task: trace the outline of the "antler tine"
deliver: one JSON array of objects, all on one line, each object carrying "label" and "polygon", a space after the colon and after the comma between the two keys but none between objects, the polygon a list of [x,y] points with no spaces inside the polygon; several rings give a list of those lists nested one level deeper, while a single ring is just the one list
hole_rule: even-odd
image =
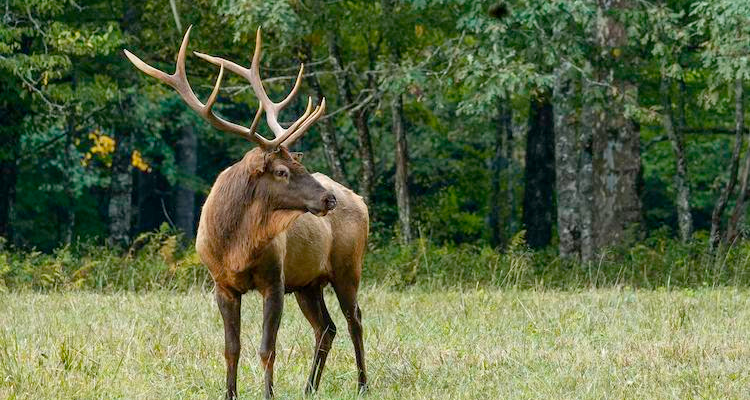
[{"label": "antler tine", "polygon": [[263,107],[259,108],[250,130],[245,127],[225,120],[219,117],[213,112],[212,108],[216,101],[223,77],[224,65],[220,64],[220,71],[212,92],[205,105],[198,99],[189,84],[185,68],[185,62],[191,26],[187,29],[178,52],[175,73],[169,75],[147,64],[126,49],[124,51],[129,60],[141,71],[171,86],[181,97],[187,105],[217,129],[238,135],[255,142],[265,148],[277,147],[275,145],[255,132]]},{"label": "antler tine", "polygon": [[293,145],[307,130],[314,123],[325,113],[326,105],[326,100],[327,99],[323,98],[320,104],[316,107],[314,112],[301,124],[301,126],[282,142],[282,145],[289,147]]},{"label": "antler tine", "polygon": [[269,142],[276,146],[285,143],[294,143],[287,140],[299,131],[299,127],[307,123],[312,113],[317,112],[321,106],[312,109],[312,99],[308,99],[307,111],[290,126],[284,129],[278,121],[279,114],[296,96],[300,88],[305,65],[301,65],[293,87],[288,95],[281,101],[277,103],[270,100],[263,86],[260,76],[260,61],[262,50],[261,28],[256,31],[256,44],[253,55],[251,67],[247,68],[225,59],[197,52],[193,52],[195,55],[215,65],[223,65],[229,70],[241,76],[249,81],[265,112],[268,125],[276,138]]},{"label": "antler tine", "polygon": [[278,103],[279,109],[283,109],[287,106],[289,102],[295,98],[300,87],[304,70],[304,63],[300,63],[300,69],[296,78],[295,84],[290,92],[285,99]]},{"label": "antler tine", "polygon": [[283,139],[285,140],[292,134],[297,130],[298,126],[305,122],[308,117],[313,110],[312,105],[312,98],[308,97],[307,105],[305,111],[302,116],[295,121],[291,126],[286,129],[286,137]]}]

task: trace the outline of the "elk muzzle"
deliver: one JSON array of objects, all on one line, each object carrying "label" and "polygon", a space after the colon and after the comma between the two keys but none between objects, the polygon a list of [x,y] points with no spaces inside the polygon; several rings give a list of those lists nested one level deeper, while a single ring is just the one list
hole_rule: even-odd
[{"label": "elk muzzle", "polygon": [[317,216],[325,216],[329,212],[336,208],[337,202],[336,198],[334,194],[330,192],[326,192],[315,204],[307,206],[307,211]]},{"label": "elk muzzle", "polygon": [[327,211],[331,211],[335,208],[337,204],[337,200],[336,198],[332,193],[328,193],[324,198],[323,202]]}]

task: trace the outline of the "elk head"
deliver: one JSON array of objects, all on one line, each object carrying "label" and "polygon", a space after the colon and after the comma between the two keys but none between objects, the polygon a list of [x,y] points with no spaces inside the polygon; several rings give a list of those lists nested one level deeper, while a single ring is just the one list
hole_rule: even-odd
[{"label": "elk head", "polygon": [[[255,196],[262,196],[273,209],[308,211],[317,215],[324,215],[336,206],[336,198],[313,178],[299,161],[300,157],[289,152],[288,148],[302,136],[324,113],[326,104],[325,97],[313,110],[312,99],[308,98],[307,106],[303,115],[286,128],[282,127],[278,120],[279,113],[295,98],[300,86],[305,65],[301,65],[296,81],[289,95],[278,103],[271,101],[264,88],[259,74],[261,50],[261,31],[259,27],[256,36],[256,44],[250,69],[243,67],[231,61],[201,53],[193,52],[197,56],[220,67],[219,74],[212,92],[205,104],[199,100],[188,83],[185,67],[185,61],[191,26],[187,30],[181,44],[177,58],[176,71],[170,75],[150,66],[125,49],[125,54],[136,67],[145,73],[171,86],[181,97],[187,105],[217,129],[238,135],[259,145],[247,154],[244,159],[253,158],[253,191]],[[260,103],[250,128],[233,123],[218,116],[211,110],[216,101],[225,68],[248,80]],[[269,128],[275,135],[274,140],[269,140],[257,133],[256,129],[264,111]]]},{"label": "elk head", "polygon": [[[253,197],[262,201],[269,210],[301,210],[320,216],[326,215],[328,211],[333,210],[337,203],[335,196],[320,185],[317,180],[310,175],[304,166],[300,163],[301,153],[291,153],[284,147],[280,147],[277,151],[270,153],[265,153],[262,167],[253,174],[254,178]],[[248,154],[247,158],[253,158],[261,151],[256,149]]]}]

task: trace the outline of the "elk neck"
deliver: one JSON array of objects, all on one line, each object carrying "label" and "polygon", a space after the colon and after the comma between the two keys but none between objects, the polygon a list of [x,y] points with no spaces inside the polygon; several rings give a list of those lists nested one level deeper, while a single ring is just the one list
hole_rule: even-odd
[{"label": "elk neck", "polygon": [[296,210],[275,210],[271,200],[271,193],[260,182],[260,177],[264,171],[264,153],[260,148],[256,148],[246,154],[242,160],[222,172],[217,179],[204,205],[199,231],[203,231],[201,236],[201,246],[211,254],[211,258],[220,262],[231,270],[240,271],[253,265],[274,238],[289,227],[304,212]]}]

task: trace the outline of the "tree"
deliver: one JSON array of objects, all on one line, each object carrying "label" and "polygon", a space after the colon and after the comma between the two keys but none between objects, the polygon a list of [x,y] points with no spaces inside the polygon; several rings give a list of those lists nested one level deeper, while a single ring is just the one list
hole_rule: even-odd
[{"label": "tree", "polygon": [[526,239],[530,247],[536,249],[545,247],[550,243],[553,223],[553,189],[555,185],[555,158],[553,106],[551,100],[551,95],[549,91],[544,91],[536,97],[532,97],[530,101],[529,119],[526,146],[525,173],[525,185],[523,207],[523,221],[526,228]]},{"label": "tree", "polygon": [[[404,119],[403,92],[404,88],[400,85],[391,85],[391,92],[390,109],[392,121],[391,128],[395,137],[395,174],[394,178],[401,238],[404,243],[410,243],[412,238],[411,215],[411,204],[408,175],[409,161],[408,147]],[[398,37],[401,30],[399,26],[394,26],[394,15],[398,16],[397,20],[409,26],[413,18],[404,11],[402,7],[395,6],[391,0],[382,0],[382,10],[385,20],[383,24],[386,28],[385,32],[390,50],[390,59],[393,64],[398,65],[402,62],[402,47],[403,37],[400,41]]]},{"label": "tree", "polygon": [[639,189],[640,169],[640,145],[639,126],[626,112],[627,101],[637,102],[637,86],[624,75],[625,71],[618,69],[620,59],[628,50],[629,40],[626,15],[634,7],[629,1],[611,2],[599,1],[592,41],[594,45],[592,57],[593,79],[597,82],[606,82],[606,86],[592,85],[585,94],[593,121],[591,142],[592,166],[593,213],[592,232],[594,250],[621,243],[634,238],[628,236],[630,232],[638,232],[642,221]]},{"label": "tree", "polygon": [[[748,17],[750,10],[750,5],[746,2],[720,1],[713,2],[699,1],[694,4],[691,14],[698,16],[693,25],[698,32],[707,36],[706,44],[701,54],[704,66],[711,69],[709,91],[707,105],[715,104],[710,93],[720,86],[730,84],[734,94],[734,123],[735,139],[729,169],[729,176],[712,211],[709,248],[712,252],[718,246],[722,238],[727,236],[721,234],[721,224],[724,211],[737,183],[737,177],[744,130],[744,79],[750,71],[747,48],[750,44],[750,28],[748,28]],[[737,205],[728,230],[734,236],[737,230],[736,224],[744,210],[745,193],[740,193],[740,200]],[[747,188],[747,183],[742,181],[741,188]],[[743,180],[750,174],[743,172]]]},{"label": "tree", "polygon": [[553,92],[553,103],[555,143],[555,183],[557,203],[557,224],[559,240],[558,250],[561,257],[568,257],[579,256],[581,249],[581,220],[579,212],[579,204],[580,198],[578,190],[579,171],[578,164],[578,130],[579,122],[575,102],[580,90],[574,69],[569,63],[564,63],[554,71],[555,81]]}]

